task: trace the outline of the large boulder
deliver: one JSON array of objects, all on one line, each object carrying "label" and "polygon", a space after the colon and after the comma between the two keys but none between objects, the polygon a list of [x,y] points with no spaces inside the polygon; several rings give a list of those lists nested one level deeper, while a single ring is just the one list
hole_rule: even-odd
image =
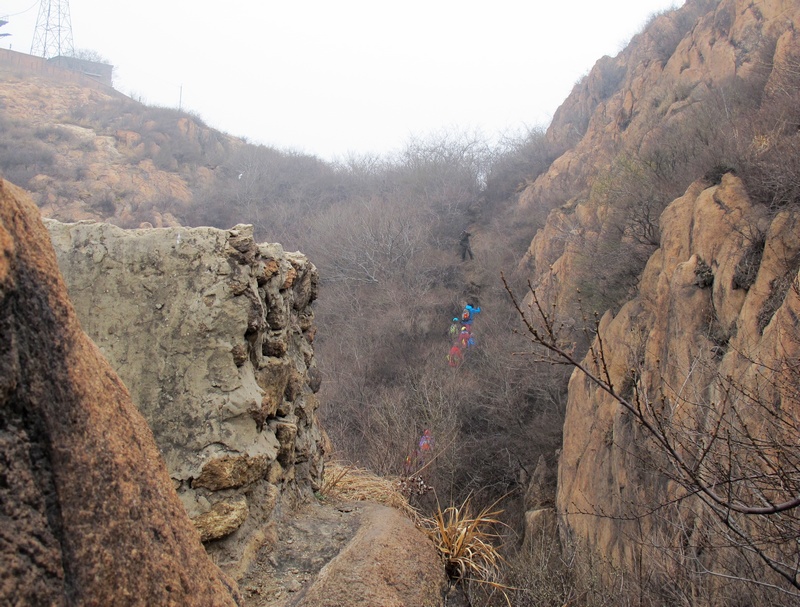
[{"label": "large boulder", "polygon": [[279,244],[255,244],[251,225],[225,230],[211,228],[157,228],[125,230],[109,224],[86,222],[70,224],[46,221],[70,295],[84,328],[130,389],[134,401],[151,426],[177,492],[217,563],[236,578],[244,574],[258,549],[270,541],[269,524],[275,514],[299,496],[310,496],[321,481],[324,439],[317,420],[319,378],[312,346],[315,332],[312,307],[318,284],[317,270],[302,254],[285,252]]},{"label": "large boulder", "polygon": [[448,585],[444,566],[433,543],[406,515],[391,507],[363,501],[328,504],[309,503],[276,523],[276,544],[269,550],[262,550],[248,575],[240,581],[240,587],[248,605],[263,607],[434,607],[443,605]]},{"label": "large boulder", "polygon": [[295,607],[358,607],[379,605],[383,607],[432,606],[441,604],[446,584],[444,569],[432,544],[414,524],[397,510],[377,504],[363,504],[364,514],[358,531],[338,555],[324,566],[313,583],[301,596]]},{"label": "large boulder", "polygon": [[20,189],[0,181],[0,418],[0,582],[0,605],[235,605],[239,591],[205,554],[197,532],[175,492],[148,425],[132,403],[128,391],[91,340],[83,332],[67,295],[47,232],[39,218],[39,211]]}]

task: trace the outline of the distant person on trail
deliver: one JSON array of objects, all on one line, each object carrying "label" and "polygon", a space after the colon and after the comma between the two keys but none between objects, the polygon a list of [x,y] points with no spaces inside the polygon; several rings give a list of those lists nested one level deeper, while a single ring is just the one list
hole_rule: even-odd
[{"label": "distant person on trail", "polygon": [[422,436],[420,438],[418,443],[417,454],[419,460],[424,463],[432,451],[435,444],[435,441],[429,429],[425,429]]},{"label": "distant person on trail", "polygon": [[469,255],[471,261],[474,257],[470,243],[470,238],[471,234],[465,230],[463,230],[460,236],[459,244],[461,249],[462,261],[466,261],[466,256]]}]

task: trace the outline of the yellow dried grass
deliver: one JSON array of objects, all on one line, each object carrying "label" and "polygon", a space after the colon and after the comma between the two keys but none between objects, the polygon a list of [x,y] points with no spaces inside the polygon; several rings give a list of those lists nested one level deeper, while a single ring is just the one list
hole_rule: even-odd
[{"label": "yellow dried grass", "polygon": [[414,521],[418,521],[418,513],[409,503],[407,499],[400,491],[400,479],[391,477],[381,477],[367,470],[336,462],[328,462],[325,466],[322,486],[319,492],[324,498],[336,501],[371,501],[393,507],[405,514]]},{"label": "yellow dried grass", "polygon": [[462,581],[479,583],[501,591],[506,601],[510,601],[505,592],[506,587],[499,582],[503,558],[492,543],[501,541],[501,537],[495,530],[495,526],[504,524],[498,518],[503,510],[495,510],[496,503],[483,509],[476,515],[472,515],[471,500],[469,496],[460,506],[451,506],[443,510],[439,507],[433,517],[421,519],[421,525],[434,543],[445,564],[445,568],[453,583]]}]

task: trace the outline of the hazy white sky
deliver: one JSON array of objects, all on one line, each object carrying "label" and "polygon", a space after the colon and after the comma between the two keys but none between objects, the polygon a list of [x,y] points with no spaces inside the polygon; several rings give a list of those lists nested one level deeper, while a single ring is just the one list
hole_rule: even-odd
[{"label": "hazy white sky", "polygon": [[[352,152],[384,153],[401,148],[411,135],[424,135],[442,128],[477,130],[487,135],[547,124],[576,81],[603,55],[616,55],[652,13],[683,4],[683,0],[407,0],[400,2],[356,0],[234,0],[211,2],[203,0],[70,0],[69,4],[75,49],[94,49],[116,66],[115,88],[151,104],[182,108],[198,113],[210,126],[254,142],[307,152],[329,159]],[[29,53],[40,3],[35,0],[0,1],[0,14],[9,18],[0,45]],[[48,0],[53,7],[68,0]]]}]

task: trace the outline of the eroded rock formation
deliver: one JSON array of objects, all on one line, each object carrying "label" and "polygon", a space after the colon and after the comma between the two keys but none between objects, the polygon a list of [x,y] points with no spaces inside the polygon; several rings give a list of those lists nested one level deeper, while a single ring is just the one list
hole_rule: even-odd
[{"label": "eroded rock formation", "polygon": [[[552,210],[543,229],[536,234],[521,264],[530,270],[539,291],[546,299],[562,303],[575,299],[576,263],[581,252],[589,250],[614,218],[615,197],[605,200],[589,191],[609,187],[597,178],[615,179],[608,171],[612,162],[622,150],[652,148],[659,138],[691,119],[692,112],[706,104],[712,90],[723,90],[732,80],[743,81],[762,71],[768,89],[782,70],[796,69],[785,65],[787,49],[797,48],[800,6],[788,0],[765,0],[756,4],[747,0],[689,0],[680,10],[655,17],[652,26],[636,36],[618,56],[601,58],[584,80],[580,81],[557,111],[547,133],[548,139],[570,145],[568,150],[520,194],[519,205],[524,208]],[[683,187],[703,175],[692,175]],[[666,154],[675,143],[665,142]],[[712,150],[722,159],[725,150]],[[715,110],[708,110],[715,123]]]},{"label": "eroded rock formation", "polygon": [[86,330],[129,387],[134,401],[150,424],[180,499],[221,567],[240,578],[261,546],[275,540],[269,522],[282,503],[302,494],[309,495],[321,480],[323,437],[316,420],[318,377],[312,346],[315,330],[311,305],[317,294],[317,269],[302,254],[285,252],[278,244],[255,244],[250,225],[232,229],[186,228],[123,230],[112,225],[89,223],[63,224],[50,220],[47,224],[73,301]]},{"label": "eroded rock formation", "polygon": [[[529,271],[538,296],[548,304],[555,303],[567,327],[578,318],[572,338],[581,342],[581,317],[614,305],[602,323],[616,385],[631,390],[636,381],[644,393],[674,405],[682,399],[699,405],[725,402],[725,378],[729,376],[745,390],[767,390],[764,368],[782,369],[795,353],[797,295],[786,286],[796,277],[796,216],[784,212],[771,220],[762,204],[751,203],[740,180],[728,174],[730,151],[722,139],[711,138],[691,171],[673,173],[659,187],[637,191],[627,208],[619,202],[628,194],[618,180],[673,154],[680,164],[688,155],[681,145],[691,138],[691,126],[713,134],[723,131],[732,83],[747,83],[762,110],[781,88],[785,73],[796,71],[800,4],[784,0],[688,0],[680,9],[660,15],[615,58],[603,57],[557,111],[547,137],[568,150],[520,196],[521,208],[552,210],[530,246],[522,266]],[[589,548],[589,553],[626,570],[644,562],[675,580],[656,544],[701,568],[718,566],[723,557],[701,538],[709,529],[702,517],[671,518],[661,507],[677,494],[648,448],[652,446],[622,410],[577,373],[571,379],[559,473],[558,508],[563,540]],[[635,277],[606,300],[595,295],[606,286],[585,268],[599,269],[592,257],[599,252],[608,263],[636,254]],[[742,135],[742,147],[763,153],[776,143],[772,132],[759,126],[747,131],[743,122],[728,127]],[[675,176],[681,186],[658,202],[657,212],[646,220],[649,233],[638,233],[629,218],[647,206]],[[698,408],[679,406],[675,419],[693,427],[698,440],[713,429],[703,427]],[[784,394],[764,394],[790,411],[797,405]],[[693,561],[688,546],[694,546],[704,559]],[[635,284],[635,299],[623,305],[627,292]],[[677,528],[686,544],[672,545]],[[738,573],[735,556],[727,573]],[[619,169],[632,160],[633,172]],[[649,508],[658,514],[640,519]],[[763,561],[752,569],[760,575]]]},{"label": "eroded rock formation", "polygon": [[178,497],[145,420],[132,403],[128,391],[90,339],[82,331],[60,275],[52,247],[36,207],[20,189],[0,181],[0,418],[0,603],[12,605],[235,605],[239,592],[209,559]]},{"label": "eroded rock formation", "polygon": [[[797,211],[785,211],[770,219],[764,207],[751,205],[739,179],[727,174],[720,185],[706,188],[698,182],[663,212],[661,245],[647,264],[637,297],[624,305],[616,317],[607,312],[600,325],[611,380],[626,397],[634,399],[634,385],[641,400],[653,404],[686,461],[699,460],[697,471],[711,466],[721,487],[730,480],[722,473],[743,470],[737,458],[761,458],[764,466],[778,469],[784,459],[772,444],[798,440],[793,421],[798,414],[796,362],[800,353],[800,293],[797,289],[800,254]],[[740,556],[728,554],[727,537],[691,498],[676,502],[688,492],[679,484],[670,481],[675,469],[663,455],[663,448],[613,399],[577,371],[571,376],[557,502],[564,539],[602,553],[616,566],[631,567],[638,561],[646,571],[669,578],[675,574],[665,553],[715,569],[734,575],[742,568]],[[759,559],[748,567],[749,575],[769,576]],[[760,497],[754,491],[751,498],[757,504],[778,498],[771,490]],[[749,455],[749,434],[760,447]],[[731,452],[724,442],[724,436],[735,443]],[[589,356],[583,363],[596,369]],[[776,544],[763,550],[781,549]]]}]

